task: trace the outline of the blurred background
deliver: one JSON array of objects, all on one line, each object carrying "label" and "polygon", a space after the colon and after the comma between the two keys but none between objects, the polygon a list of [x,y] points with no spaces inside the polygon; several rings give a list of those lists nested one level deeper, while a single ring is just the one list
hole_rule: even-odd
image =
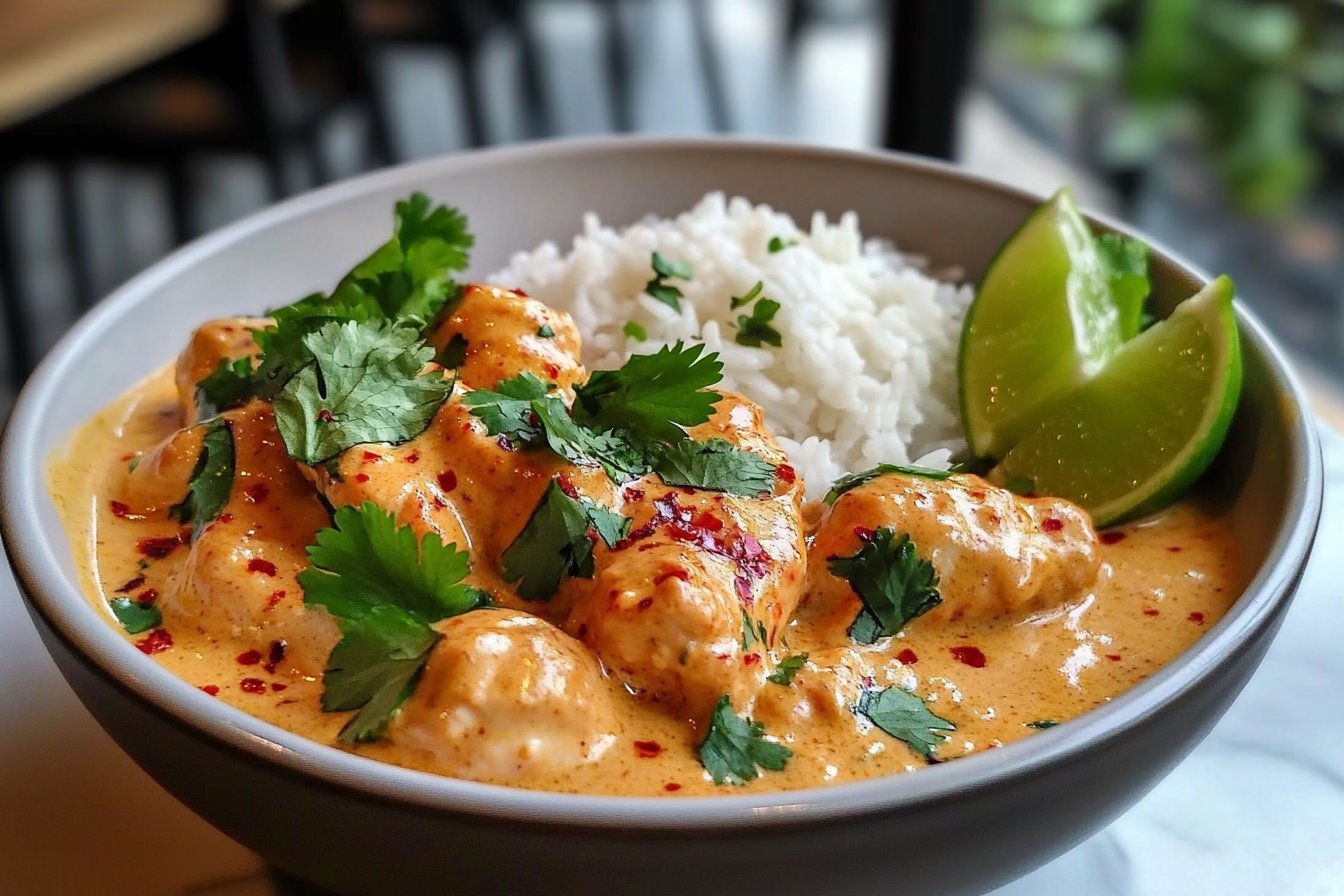
[{"label": "blurred background", "polygon": [[0,420],[33,365],[84,309],[178,245],[297,191],[399,161],[540,137],[615,132],[738,133],[851,147],[885,147],[954,159],[978,171],[1043,193],[1072,182],[1084,205],[1125,218],[1208,270],[1232,273],[1245,298],[1293,352],[1324,415],[1344,427],[1344,32],[1342,0],[329,0],[0,0]]}]

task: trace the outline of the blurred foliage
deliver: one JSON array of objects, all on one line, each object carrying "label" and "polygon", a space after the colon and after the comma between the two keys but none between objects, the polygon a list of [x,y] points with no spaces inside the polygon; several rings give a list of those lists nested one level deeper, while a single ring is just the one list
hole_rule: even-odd
[{"label": "blurred foliage", "polygon": [[1270,215],[1290,210],[1315,181],[1327,149],[1344,144],[1344,4],[1338,0],[994,0],[995,40],[1023,64],[1068,79],[1091,102],[1106,105],[1098,138],[1100,162],[1115,169],[1132,169],[1149,163],[1171,140],[1192,135],[1200,140],[1235,206],[1251,214]]}]

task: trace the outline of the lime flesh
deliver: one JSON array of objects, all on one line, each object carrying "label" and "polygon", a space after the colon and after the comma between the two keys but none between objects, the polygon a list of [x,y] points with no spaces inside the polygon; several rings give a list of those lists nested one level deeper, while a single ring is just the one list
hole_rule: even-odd
[{"label": "lime flesh", "polygon": [[1009,451],[992,475],[1003,482],[1031,480],[1035,492],[1068,499],[1088,510],[1099,527],[1154,512],[1179,497],[1209,465],[1223,442],[1240,394],[1242,367],[1230,279],[1221,276],[1182,304],[1166,319],[1122,346],[1100,373],[1047,408]]},{"label": "lime flesh", "polygon": [[1090,229],[1066,187],[1037,209],[1005,244],[988,269],[963,325],[958,374],[963,421],[972,453],[981,458],[1001,458],[1037,418],[1041,409],[1091,379],[1117,351],[1126,337],[1124,321],[1138,318],[1138,308],[1118,308],[1108,286],[1107,274]]}]

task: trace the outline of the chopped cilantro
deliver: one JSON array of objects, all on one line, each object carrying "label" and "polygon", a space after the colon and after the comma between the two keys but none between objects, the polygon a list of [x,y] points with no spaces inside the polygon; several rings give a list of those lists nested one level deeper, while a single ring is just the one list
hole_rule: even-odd
[{"label": "chopped cilantro", "polygon": [[1143,307],[1151,289],[1148,273],[1149,246],[1139,240],[1131,239],[1117,233],[1108,233],[1097,237],[1095,243],[1113,302],[1120,311],[1122,338],[1131,338],[1143,329]]},{"label": "chopped cilantro", "polygon": [[130,598],[120,597],[109,600],[109,607],[121,625],[128,634],[139,634],[158,627],[162,621],[160,610],[151,603],[144,603]]},{"label": "chopped cilantro", "polygon": [[501,557],[504,581],[516,584],[518,595],[526,600],[545,600],[555,595],[564,577],[593,578],[593,549],[598,536],[610,547],[625,537],[630,525],[629,519],[585,498],[575,498],[567,495],[558,481],[552,480],[525,526]]},{"label": "chopped cilantro", "polygon": [[796,674],[804,665],[808,658],[807,652],[786,657],[778,664],[775,671],[767,676],[767,681],[778,685],[785,686],[791,685]]},{"label": "chopped cilantro", "polygon": [[331,323],[302,338],[314,359],[293,376],[274,401],[277,426],[291,457],[314,466],[353,446],[371,442],[402,443],[423,432],[454,385],[437,373],[420,375],[433,352],[412,328],[373,322]]},{"label": "chopped cilantro", "polygon": [[679,288],[665,282],[669,277],[687,281],[691,280],[692,272],[690,265],[685,262],[668,262],[659,252],[653,252],[651,260],[651,266],[655,275],[645,286],[645,293],[677,311],[681,310],[679,302],[684,295]]},{"label": "chopped cilantro", "polygon": [[1060,723],[1051,719],[1040,719],[1024,723],[1024,727],[1040,730],[1045,730],[1055,727]]},{"label": "chopped cilantro", "polygon": [[921,698],[898,687],[889,687],[879,691],[864,691],[855,710],[871,720],[878,728],[908,745],[917,753],[928,760],[934,758],[937,748],[949,738],[939,733],[956,731],[955,725],[929,711]]},{"label": "chopped cilantro", "polygon": [[587,383],[577,388],[573,412],[574,421],[597,431],[619,430],[630,433],[636,440],[675,442],[687,438],[684,428],[707,422],[722,394],[704,390],[720,381],[723,365],[716,353],[703,355],[704,345],[685,346],[680,341],[673,347],[664,347],[653,355],[634,355],[619,369],[593,372]]},{"label": "chopped cilantro", "polygon": [[137,469],[143,458],[139,453],[128,462],[128,473],[133,473]]},{"label": "chopped cilantro", "polygon": [[739,315],[737,319],[737,333],[734,338],[737,344],[750,347],[762,347],[765,343],[779,348],[782,344],[782,335],[769,324],[780,309],[780,304],[774,300],[762,298],[755,303],[750,315]]},{"label": "chopped cilantro", "polygon": [[548,324],[543,324],[538,330],[536,335],[541,338],[555,338],[555,330]]},{"label": "chopped cilantro", "polygon": [[887,464],[881,464],[863,472],[848,474],[836,480],[824,497],[826,504],[833,504],[841,495],[882,475],[893,474],[918,477],[934,480],[946,480],[952,475],[952,471],[945,471],[916,466]]},{"label": "chopped cilantro", "polygon": [[623,334],[630,338],[640,341],[647,341],[648,335],[646,328],[639,324],[633,321],[628,321],[624,326],[622,330]]},{"label": "chopped cilantro", "polygon": [[547,397],[550,391],[546,383],[528,372],[523,372],[520,376],[501,381],[494,390],[473,390],[463,395],[462,404],[470,409],[470,413],[484,422],[490,436],[504,435],[514,442],[524,444],[534,443],[543,438],[544,434],[533,410],[533,402]]},{"label": "chopped cilantro", "polygon": [[712,714],[707,735],[698,747],[701,763],[717,785],[727,783],[741,785],[760,776],[760,770],[781,771],[793,755],[791,750],[779,743],[764,739],[764,723],[744,719],[733,712],[729,697],[725,694],[718,702]]},{"label": "chopped cilantro", "polygon": [[749,651],[754,644],[758,643],[764,648],[768,647],[768,637],[765,622],[755,619],[744,609],[742,615],[742,636],[741,643],[743,651]]},{"label": "chopped cilantro", "polygon": [[193,541],[198,537],[204,526],[218,517],[228,502],[235,478],[235,449],[230,422],[222,418],[216,418],[205,426],[201,449],[188,484],[188,492],[182,501],[169,507],[168,516],[183,523],[193,522]]},{"label": "chopped cilantro", "polygon": [[767,249],[769,254],[775,254],[788,248],[798,244],[796,240],[788,239],[778,236],[774,236],[768,242]]},{"label": "chopped cilantro", "polygon": [[454,370],[461,368],[465,364],[468,348],[468,340],[460,333],[455,333],[436,355],[434,361],[447,369]]},{"label": "chopped cilantro", "polygon": [[942,600],[937,588],[938,576],[932,564],[920,558],[906,533],[897,537],[892,529],[886,527],[877,530],[854,557],[829,557],[829,570],[835,576],[846,579],[864,603],[850,630],[851,637],[859,643],[872,644],[878,637],[894,635],[908,622],[938,605]]},{"label": "chopped cilantro", "polygon": [[749,304],[760,296],[764,286],[763,281],[758,280],[752,288],[747,293],[742,296],[730,296],[730,309],[735,310]]},{"label": "chopped cilantro", "polygon": [[672,486],[691,487],[745,496],[757,495],[771,490],[776,467],[757,454],[739,449],[724,439],[712,439],[706,442],[682,441],[660,450],[654,470],[665,483]]},{"label": "chopped cilantro", "polygon": [[306,605],[322,605],[337,618],[343,637],[331,654],[324,679],[323,707],[325,711],[361,710],[341,731],[340,738],[345,743],[376,740],[410,691],[439,636],[430,624],[489,603],[488,594],[460,583],[469,571],[468,555],[428,533],[418,542],[410,526],[398,527],[394,516],[368,501],[359,508],[343,507],[334,512],[334,528],[322,529],[308,552],[312,567],[298,574]]},{"label": "chopped cilantro", "polygon": [[231,361],[222,358],[215,371],[196,385],[195,395],[197,406],[197,423],[216,417],[225,410],[241,406],[253,397],[255,386],[252,361],[248,356]]}]

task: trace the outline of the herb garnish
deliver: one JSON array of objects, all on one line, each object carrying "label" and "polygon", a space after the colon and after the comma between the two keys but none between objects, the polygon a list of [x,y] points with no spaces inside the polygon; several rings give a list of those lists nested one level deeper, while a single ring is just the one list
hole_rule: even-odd
[{"label": "herb garnish", "polygon": [[586,384],[576,388],[573,416],[576,422],[598,431],[623,430],[640,440],[675,442],[688,438],[684,428],[701,424],[711,419],[714,405],[723,397],[719,393],[705,390],[721,381],[723,365],[716,353],[703,355],[704,345],[685,346],[680,341],[672,347],[664,347],[653,355],[633,355],[620,369],[595,371]]},{"label": "herb garnish", "polygon": [[741,644],[743,651],[749,651],[756,642],[764,648],[768,647],[768,639],[767,630],[764,622],[753,618],[747,611],[742,610],[742,633]]},{"label": "herb garnish", "polygon": [[193,522],[192,541],[197,538],[205,525],[219,517],[230,497],[235,477],[235,451],[231,423],[223,418],[216,418],[205,426],[201,449],[188,484],[188,491],[183,500],[169,508],[168,516],[183,523]]},{"label": "herb garnish", "polygon": [[629,519],[583,497],[571,497],[557,480],[552,480],[525,526],[501,557],[503,579],[510,583],[516,583],[519,596],[526,600],[545,600],[555,595],[564,577],[592,578],[594,573],[593,550],[598,536],[610,547],[624,538],[630,527]]},{"label": "herb garnish", "polygon": [[954,724],[930,712],[922,699],[898,687],[889,687],[880,691],[864,691],[855,710],[869,719],[880,729],[908,745],[917,753],[927,759],[933,759],[938,747],[949,739],[938,732],[956,731]]},{"label": "herb garnish", "polygon": [[1051,719],[1040,719],[1024,723],[1024,727],[1039,730],[1046,730],[1055,727],[1060,723]]},{"label": "herb garnish", "polygon": [[711,716],[708,732],[699,746],[700,761],[716,784],[728,783],[741,785],[760,776],[760,770],[781,771],[793,755],[791,750],[779,743],[764,739],[764,723],[742,718],[733,712],[729,696],[725,694],[718,702]]},{"label": "herb garnish", "polygon": [[550,324],[543,324],[538,330],[536,335],[540,338],[555,338],[555,332],[553,328]]},{"label": "herb garnish", "polygon": [[938,576],[932,564],[920,558],[907,533],[897,537],[892,529],[884,527],[875,531],[855,556],[829,558],[829,569],[833,575],[846,579],[864,603],[850,629],[850,635],[859,644],[872,644],[880,637],[894,635],[908,622],[938,605],[942,600],[937,588]]},{"label": "herb garnish", "polygon": [[449,370],[457,370],[465,364],[468,348],[468,340],[460,333],[455,333],[444,346],[435,356],[434,361]]},{"label": "herb garnish", "polygon": [[774,236],[768,242],[767,249],[769,254],[775,254],[788,248],[798,244],[796,240],[784,238],[780,236]]},{"label": "herb garnish", "polygon": [[771,490],[776,467],[757,454],[742,450],[723,439],[712,439],[706,442],[682,441],[660,451],[654,470],[665,483],[672,486],[686,486],[744,496],[757,495]]},{"label": "herb garnish", "polygon": [[648,333],[646,328],[639,324],[633,321],[629,321],[623,326],[622,331],[625,336],[642,342],[648,340]]},{"label": "herb garnish", "polygon": [[307,548],[312,567],[298,574],[306,605],[322,605],[336,617],[343,638],[332,651],[324,678],[323,709],[328,712],[360,710],[339,733],[343,744],[378,740],[390,719],[410,693],[439,636],[430,624],[489,604],[487,593],[460,583],[469,571],[468,555],[430,533],[418,542],[410,526],[398,527],[394,516],[368,501],[361,508],[343,507],[334,512],[334,527],[317,532],[317,543]]},{"label": "herb garnish", "polygon": [[119,597],[108,601],[111,611],[128,634],[139,634],[158,627],[162,621],[161,612],[150,602],[143,602],[131,598]]},{"label": "herb garnish", "polygon": [[759,297],[763,289],[764,285],[763,281],[758,280],[750,290],[742,296],[730,296],[730,308],[734,310],[747,305]]},{"label": "herb garnish", "polygon": [[754,304],[750,315],[739,315],[737,319],[737,332],[735,336],[735,342],[740,345],[759,348],[765,343],[779,348],[782,344],[782,335],[769,324],[781,307],[780,303],[770,299],[762,298]]},{"label": "herb garnish", "polygon": [[845,475],[836,480],[824,498],[825,503],[832,504],[843,494],[882,475],[893,474],[918,477],[938,481],[946,480],[953,474],[952,470],[939,470],[917,466],[888,464],[884,463],[865,471]]},{"label": "herb garnish", "polygon": [[679,288],[664,282],[669,278],[674,278],[689,282],[692,276],[692,269],[687,262],[670,262],[657,252],[652,252],[651,265],[655,276],[644,286],[646,293],[676,311],[680,311],[680,300],[684,295]]},{"label": "herb garnish", "polygon": [[798,671],[802,669],[808,658],[807,652],[786,657],[778,664],[775,671],[767,676],[767,681],[778,685],[785,686],[791,685]]},{"label": "herb garnish", "polygon": [[197,409],[196,422],[201,422],[217,417],[221,412],[244,405],[253,395],[254,388],[252,359],[248,356],[231,361],[222,358],[215,371],[197,384],[195,394]]}]

